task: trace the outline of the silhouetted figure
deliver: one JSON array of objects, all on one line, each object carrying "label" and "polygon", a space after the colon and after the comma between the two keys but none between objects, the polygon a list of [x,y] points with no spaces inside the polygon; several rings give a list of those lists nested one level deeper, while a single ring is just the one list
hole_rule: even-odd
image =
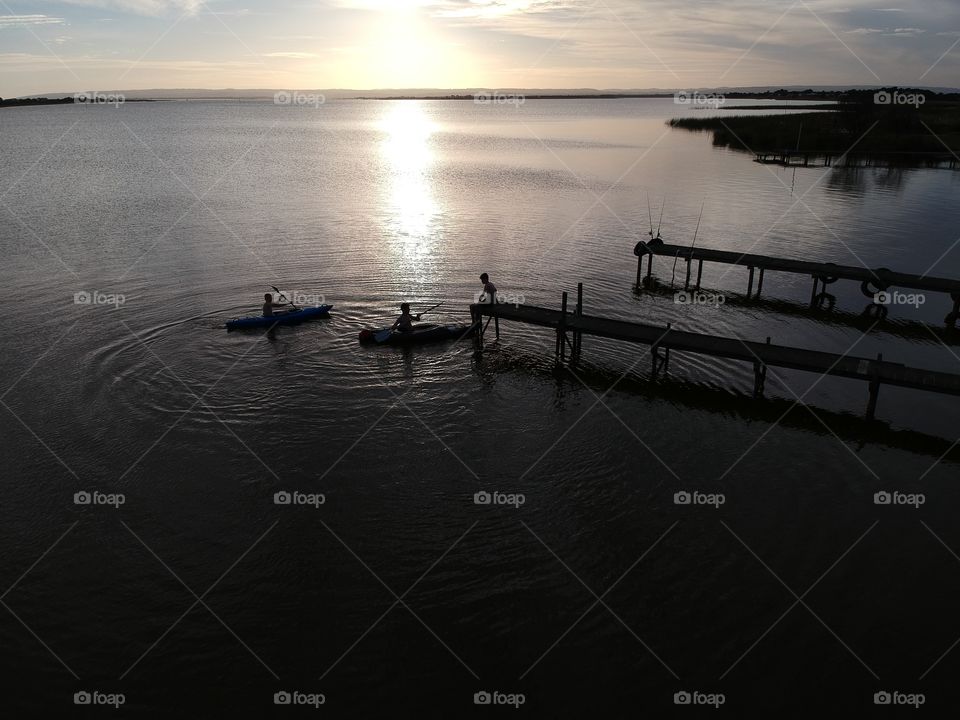
[{"label": "silhouetted figure", "polygon": [[281,303],[274,303],[272,295],[269,293],[264,294],[263,315],[265,317],[274,316],[274,308],[282,308],[286,306]]},{"label": "silhouetted figure", "polygon": [[480,279],[483,284],[483,291],[478,300],[479,303],[488,304],[495,304],[497,289],[493,283],[489,281],[489,275],[485,272],[480,275]]},{"label": "silhouetted figure", "polygon": [[410,312],[410,307],[409,303],[404,303],[400,305],[401,314],[396,320],[391,328],[401,332],[409,332],[413,330],[413,319],[418,321],[421,319],[421,315],[412,316]]}]

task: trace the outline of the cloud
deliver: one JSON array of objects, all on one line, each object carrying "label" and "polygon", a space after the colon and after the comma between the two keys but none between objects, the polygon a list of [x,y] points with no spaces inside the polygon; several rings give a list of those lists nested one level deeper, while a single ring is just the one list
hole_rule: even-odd
[{"label": "cloud", "polygon": [[583,0],[334,0],[334,4],[341,8],[368,10],[385,10],[418,8],[435,17],[458,18],[496,18],[508,15],[528,13],[546,10],[569,7]]},{"label": "cloud", "polygon": [[316,57],[316,53],[304,52],[273,52],[264,54],[265,57],[301,59],[306,59]]},{"label": "cloud", "polygon": [[0,15],[0,29],[12,27],[20,27],[36,25],[65,24],[63,18],[49,16],[41,14],[32,14],[30,15]]},{"label": "cloud", "polygon": [[528,13],[562,8],[570,3],[565,3],[560,0],[448,0],[444,2],[437,2],[431,3],[435,8],[435,14],[439,17],[464,18],[494,18],[517,13]]},{"label": "cloud", "polygon": [[158,16],[170,13],[181,13],[196,14],[204,4],[203,0],[60,0],[66,4],[84,7],[94,7],[141,15]]}]

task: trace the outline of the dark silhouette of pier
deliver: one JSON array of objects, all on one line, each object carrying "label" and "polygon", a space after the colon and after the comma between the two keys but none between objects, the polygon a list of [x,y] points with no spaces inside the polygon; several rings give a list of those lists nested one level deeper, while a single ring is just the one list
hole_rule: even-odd
[{"label": "dark silhouette of pier", "polygon": [[[870,269],[864,267],[782,258],[732,251],[665,244],[659,239],[637,243],[633,253],[638,257],[637,286],[652,282],[654,256],[662,256],[684,260],[686,264],[684,289],[689,290],[692,279],[692,263],[698,263],[694,289],[700,290],[704,263],[709,262],[740,266],[748,268],[747,299],[761,296],[766,271],[784,272],[812,277],[810,308],[833,307],[836,298],[825,290],[827,286],[841,280],[859,281],[861,292],[872,301],[863,312],[878,318],[887,317],[887,306],[876,302],[876,296],[893,288],[948,295],[953,304],[944,321],[948,327],[955,327],[960,314],[960,281],[892,271],[886,268]],[[643,272],[643,261],[646,256],[648,260],[645,282]]]},{"label": "dark silhouette of pier", "polygon": [[740,338],[676,330],[669,325],[665,327],[582,314],[582,283],[578,288],[577,302],[572,311],[568,307],[568,295],[563,292],[560,310],[528,305],[494,304],[474,304],[470,306],[471,316],[481,329],[474,337],[479,352],[483,350],[485,329],[481,323],[484,317],[498,319],[496,334],[499,339],[499,320],[509,321],[552,329],[556,334],[556,358],[558,363],[566,362],[577,363],[581,357],[583,335],[606,338],[648,346],[652,379],[662,372],[668,372],[671,352],[685,352],[752,363],[754,371],[753,397],[763,397],[768,366],[857,380],[868,383],[869,396],[866,413],[868,419],[874,419],[880,387],[886,385],[960,396],[960,375],[913,367],[885,360],[881,354],[874,359],[773,344],[768,337],[765,342],[747,341]]}]

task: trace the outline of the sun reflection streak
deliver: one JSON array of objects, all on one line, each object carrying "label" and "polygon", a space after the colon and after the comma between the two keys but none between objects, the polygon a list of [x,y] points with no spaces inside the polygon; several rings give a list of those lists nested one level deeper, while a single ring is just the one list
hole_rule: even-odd
[{"label": "sun reflection streak", "polygon": [[436,129],[418,101],[394,101],[380,124],[386,134],[381,148],[386,167],[387,206],[389,212],[388,227],[397,261],[407,275],[424,276],[431,265],[439,231],[437,206],[430,183],[430,173],[435,161],[431,138]]}]

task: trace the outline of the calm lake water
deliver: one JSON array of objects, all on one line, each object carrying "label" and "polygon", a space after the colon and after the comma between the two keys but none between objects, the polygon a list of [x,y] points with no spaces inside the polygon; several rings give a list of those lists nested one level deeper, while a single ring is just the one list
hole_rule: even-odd
[{"label": "calm lake water", "polygon": [[[891,321],[872,329],[857,318],[867,301],[854,283],[834,285],[838,308],[831,314],[807,314],[808,278],[768,274],[763,293],[776,303],[746,305],[746,269],[708,266],[703,285],[729,298],[722,308],[677,306],[669,290],[673,263],[661,257],[654,266],[665,292],[636,293],[634,245],[659,223],[666,242],[691,243],[703,205],[696,245],[952,277],[960,277],[960,174],[942,170],[780,168],[755,164],[748,154],[713,147],[709,136],[667,128],[669,117],[697,112],[666,100],[567,100],[500,106],[451,101],[343,101],[302,108],[258,102],[184,102],[4,109],[0,115],[0,249],[4,258],[0,430],[3,458],[0,660],[9,684],[3,701],[19,715],[72,712],[75,692],[124,693],[126,712],[145,717],[214,717],[226,712],[273,716],[275,691],[323,693],[325,715],[454,717],[502,710],[474,707],[475,692],[523,693],[522,714],[544,717],[687,715],[675,692],[723,693],[727,712],[807,716],[827,708],[869,713],[877,691],[924,692],[927,706],[956,707],[960,581],[957,464],[941,456],[960,431],[960,404],[946,396],[882,389],[878,414],[886,429],[864,435],[859,423],[868,395],[862,383],[771,370],[767,403],[751,402],[752,367],[714,359],[674,356],[668,378],[651,385],[646,350],[584,337],[583,365],[573,373],[554,370],[552,335],[503,322],[501,340],[478,359],[470,342],[404,350],[360,347],[357,331],[390,323],[405,299],[420,309],[444,302],[428,319],[462,323],[485,270],[505,296],[553,308],[582,281],[588,313],[863,356],[960,373],[960,347],[933,333],[950,307],[942,296],[891,310]],[[331,319],[264,333],[224,331],[225,319],[255,313],[271,286],[336,305]],[[924,494],[920,507],[874,505],[878,491]],[[520,507],[474,504],[480,491],[524,495]],[[724,495],[721,507],[675,504],[680,491]],[[323,495],[323,505],[276,505],[280,491]],[[81,491],[123,495],[122,506],[74,503]]]}]

